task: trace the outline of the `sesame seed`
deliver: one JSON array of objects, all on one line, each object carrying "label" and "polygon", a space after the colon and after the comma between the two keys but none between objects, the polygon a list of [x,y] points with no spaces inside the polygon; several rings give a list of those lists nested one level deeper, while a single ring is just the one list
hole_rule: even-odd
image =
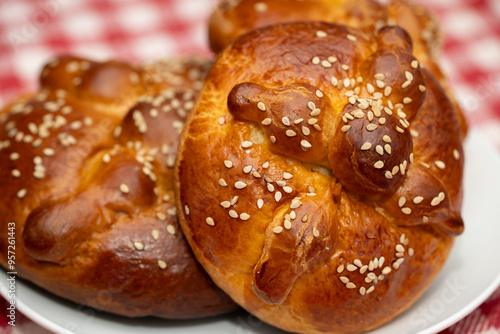
[{"label": "sesame seed", "polygon": [[249,219],[250,219],[250,215],[246,213],[241,213],[239,217],[241,220],[245,221]]},{"label": "sesame seed", "polygon": [[18,154],[20,153],[14,152],[12,153],[11,153],[9,157],[10,157],[10,160],[14,161],[18,159],[19,159],[20,155]]},{"label": "sesame seed", "polygon": [[303,222],[307,222],[308,218],[308,215],[304,215],[301,220]]},{"label": "sesame seed", "polygon": [[321,30],[317,30],[319,31],[316,31],[316,36],[322,38],[326,37],[327,35],[327,33]]},{"label": "sesame seed", "polygon": [[375,124],[368,124],[366,127],[367,130],[370,131],[375,131],[373,130],[377,129],[378,126]]},{"label": "sesame seed", "polygon": [[168,233],[172,235],[176,234],[175,233],[175,227],[172,225],[168,225],[166,228]]},{"label": "sesame seed", "polygon": [[365,142],[361,147],[361,150],[369,150],[372,146],[373,145],[369,142]]},{"label": "sesame seed", "polygon": [[250,141],[245,141],[241,144],[242,148],[248,148],[252,146],[254,144]]},{"label": "sesame seed", "polygon": [[292,226],[292,224],[289,220],[285,220],[284,225],[285,229],[290,230]]},{"label": "sesame seed", "polygon": [[424,198],[422,196],[418,196],[414,198],[413,201],[414,204],[420,204],[423,200]]},{"label": "sesame seed", "polygon": [[215,222],[214,222],[213,218],[209,217],[206,218],[206,223],[210,226],[215,226]]},{"label": "sesame seed", "polygon": [[317,238],[318,236],[319,238],[320,234],[319,229],[318,231],[316,227],[313,227],[313,236]]},{"label": "sesame seed", "polygon": [[354,271],[355,271],[359,268],[357,267],[356,266],[352,264],[348,264],[347,266],[347,270],[351,272]]},{"label": "sesame seed", "polygon": [[233,166],[233,162],[229,160],[225,160],[224,163],[224,165],[228,168],[232,168]]},{"label": "sesame seed", "polygon": [[364,296],[366,293],[366,288],[364,287],[360,287],[359,292],[360,294]]},{"label": "sesame seed", "polygon": [[263,102],[259,102],[257,105],[258,109],[262,111],[266,111],[266,107],[264,103]]},{"label": "sesame seed", "polygon": [[397,132],[402,133],[404,133],[404,130],[398,126],[395,127]]},{"label": "sesame seed", "polygon": [[282,193],[279,191],[278,190],[275,194],[275,201],[278,202],[280,201],[282,197]]},{"label": "sesame seed", "polygon": [[285,132],[286,136],[291,137],[292,137],[296,136],[296,132],[292,130],[288,129],[290,130],[288,130]]},{"label": "sesame seed", "polygon": [[409,248],[408,252],[409,256],[413,256],[414,254],[414,249],[413,248]]},{"label": "sesame seed", "polygon": [[344,269],[344,264],[342,264],[338,266],[337,269],[337,273],[342,273]]},{"label": "sesame seed", "polygon": [[296,209],[300,207],[302,203],[298,200],[293,200],[290,206],[291,209]]},{"label": "sesame seed", "polygon": [[291,124],[290,119],[287,117],[283,117],[282,119],[282,123],[286,126],[290,126]]},{"label": "sesame seed", "polygon": [[350,130],[351,128],[351,126],[349,125],[344,125],[341,129],[342,132],[346,132]]},{"label": "sesame seed", "polygon": [[26,189],[22,189],[18,191],[17,194],[17,198],[21,199],[24,198],[27,192],[27,190]]},{"label": "sesame seed", "polygon": [[312,147],[312,146],[309,141],[305,140],[301,140],[300,144],[302,147],[303,148],[307,149]]},{"label": "sesame seed", "polygon": [[415,69],[417,69],[419,65],[419,64],[418,60],[413,60],[411,63],[411,67]]},{"label": "sesame seed", "polygon": [[119,189],[122,193],[126,194],[129,193],[129,187],[125,184],[122,183],[119,187]]},{"label": "sesame seed", "polygon": [[276,137],[274,136],[270,136],[270,139],[272,143],[275,143],[276,141]]},{"label": "sesame seed", "polygon": [[[347,284],[349,282],[349,278],[345,276],[340,276],[339,279],[343,282],[341,283]],[[343,265],[342,266],[343,268]]]},{"label": "sesame seed", "polygon": [[381,274],[387,275],[392,271],[391,267],[387,266],[383,268],[381,272],[383,273]]},{"label": "sesame seed", "polygon": [[367,114],[367,116],[370,122],[372,121],[374,117],[373,115],[374,115],[372,111],[369,111]]},{"label": "sesame seed", "polygon": [[141,251],[144,250],[144,246],[143,243],[139,242],[134,242],[133,244],[136,249],[137,250]]},{"label": "sesame seed", "polygon": [[367,86],[367,90],[370,94],[374,93],[375,89],[374,89],[373,85],[372,85],[369,83],[367,83],[366,88]]},{"label": "sesame seed", "polygon": [[453,155],[455,159],[455,160],[459,160],[460,158],[460,152],[456,149],[453,150]]},{"label": "sesame seed", "polygon": [[[315,93],[318,98],[322,98],[324,96],[322,92],[320,90],[316,90],[316,91]],[[330,57],[328,59],[330,62]]]},{"label": "sesame seed", "polygon": [[393,174],[389,171],[386,171],[385,173],[385,177],[388,179],[392,179],[393,178]]},{"label": "sesame seed", "polygon": [[434,197],[436,198],[433,198],[431,202],[431,206],[436,206],[440,204],[442,200],[438,197]]},{"label": "sesame seed", "polygon": [[227,186],[227,182],[222,178],[220,179],[219,180],[219,185],[225,187]]},{"label": "sesame seed", "polygon": [[397,252],[404,252],[405,250],[403,246],[404,245],[398,244],[397,244],[395,248]]},{"label": "sesame seed", "polygon": [[156,215],[156,217],[160,220],[165,221],[167,217],[165,213],[161,212],[157,212]]},{"label": "sesame seed", "polygon": [[224,117],[220,117],[218,120],[219,125],[223,125],[225,122],[225,118]]},{"label": "sesame seed", "polygon": [[165,269],[167,268],[167,264],[166,262],[162,260],[158,260],[157,263],[160,269]]},{"label": "sesame seed", "polygon": [[368,294],[372,292],[375,288],[374,286],[369,286],[371,287],[366,290],[366,294]]},{"label": "sesame seed", "polygon": [[243,172],[247,174],[250,173],[253,167],[254,166],[249,165],[247,167],[246,165],[243,169]]},{"label": "sesame seed", "polygon": [[235,219],[239,217],[236,211],[232,209],[231,211],[230,209],[228,213],[230,217],[235,218]]},{"label": "sesame seed", "polygon": [[344,86],[345,88],[349,88],[351,83],[349,79],[350,78],[345,78],[343,81]]},{"label": "sesame seed", "polygon": [[378,73],[374,75],[374,78],[378,80],[383,80],[385,79],[385,75],[381,73]]},{"label": "sesame seed", "polygon": [[383,88],[385,87],[385,83],[381,80],[376,80],[376,84],[378,88]]},{"label": "sesame seed", "polygon": [[271,118],[265,118],[261,123],[261,124],[266,125],[266,126],[271,124],[272,122]]},{"label": "sesame seed", "polygon": [[389,96],[390,95],[392,91],[392,87],[390,86],[386,86],[384,90],[384,94],[385,96]]},{"label": "sesame seed", "polygon": [[229,201],[224,201],[219,204],[224,208],[229,208],[231,204]]},{"label": "sesame seed", "polygon": [[317,108],[313,110],[310,114],[310,116],[314,117],[318,116],[321,112],[321,110]]},{"label": "sesame seed", "polygon": [[413,163],[414,157],[413,153],[410,153],[409,158],[410,163]]},{"label": "sesame seed", "polygon": [[235,182],[234,186],[236,187],[234,188],[241,189],[242,189],[246,187],[247,185],[247,184],[241,181],[236,181],[238,182]]},{"label": "sesame seed", "polygon": [[361,268],[363,266],[361,261],[359,259],[355,259],[353,262],[355,265]]},{"label": "sesame seed", "polygon": [[380,169],[383,168],[384,164],[384,162],[380,160],[378,161],[374,164],[374,168]]},{"label": "sesame seed", "polygon": [[289,186],[284,186],[283,189],[284,192],[285,190],[285,193],[291,193],[293,192],[293,188]]},{"label": "sesame seed", "polygon": [[350,289],[355,289],[356,287],[356,285],[354,283],[350,282],[349,281],[346,285],[347,288]]},{"label": "sesame seed", "polygon": [[351,114],[355,117],[359,119],[364,118],[365,115],[364,112],[358,109],[357,111],[353,111]]},{"label": "sesame seed", "polygon": [[[336,57],[330,56],[327,58],[329,62],[333,64],[333,63],[337,62],[338,59]],[[323,96],[317,96],[321,98]]]},{"label": "sesame seed", "polygon": [[429,218],[426,216],[422,216],[422,220],[425,224],[426,223],[429,221]]},{"label": "sesame seed", "polygon": [[383,155],[384,153],[383,147],[381,145],[377,145],[375,149],[376,151],[379,155]]},{"label": "sesame seed", "polygon": [[405,78],[409,81],[413,81],[413,76],[411,72],[407,71],[405,71]]},{"label": "sesame seed", "polygon": [[348,40],[352,41],[356,41],[357,40],[356,36],[350,34],[346,34],[348,35],[346,36]]},{"label": "sesame seed", "polygon": [[321,64],[323,67],[328,68],[332,67],[332,65],[329,61],[325,60],[323,60],[322,59]]},{"label": "sesame seed", "polygon": [[424,92],[426,91],[426,87],[422,85],[419,85],[419,91],[423,93]]},{"label": "sesame seed", "polygon": [[438,167],[440,169],[445,169],[446,166],[444,162],[438,160],[433,163],[437,166],[435,167]]},{"label": "sesame seed", "polygon": [[393,153],[392,152],[392,149],[390,145],[389,144],[385,144],[384,147],[385,151],[389,154]]},{"label": "sesame seed", "polygon": [[313,125],[317,123],[318,119],[314,118],[312,118],[308,120],[308,124],[311,125]]},{"label": "sesame seed", "polygon": [[257,206],[260,210],[263,206],[264,202],[262,199],[258,199],[257,202]]},{"label": "sesame seed", "polygon": [[343,64],[342,63],[341,68],[346,71],[349,70],[349,66],[345,64]]},{"label": "sesame seed", "polygon": [[185,204],[184,208],[185,214],[188,215],[190,214],[190,210],[187,204],[186,206]]},{"label": "sesame seed", "polygon": [[408,104],[412,102],[412,99],[410,97],[406,97],[403,99],[403,103],[406,104]]},{"label": "sesame seed", "polygon": [[320,58],[316,56],[312,58],[312,62],[314,65],[318,65],[320,62]]},{"label": "sesame seed", "polygon": [[404,197],[400,197],[398,201],[398,204],[400,208],[406,203],[406,198]]},{"label": "sesame seed", "polygon": [[273,232],[277,234],[281,233],[283,230],[284,229],[280,226],[275,227],[273,228]]},{"label": "sesame seed", "polygon": [[397,270],[398,268],[399,270],[399,263],[396,262],[392,264],[392,267]]}]

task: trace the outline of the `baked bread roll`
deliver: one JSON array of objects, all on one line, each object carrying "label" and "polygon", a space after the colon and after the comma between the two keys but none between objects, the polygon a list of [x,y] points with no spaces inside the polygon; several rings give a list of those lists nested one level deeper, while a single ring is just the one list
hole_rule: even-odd
[{"label": "baked bread roll", "polygon": [[425,290],[440,271],[457,236],[463,232],[461,214],[463,161],[462,134],[456,109],[438,81],[413,54],[411,37],[399,26],[387,26],[372,32],[333,23],[309,22],[280,24],[254,30],[240,37],[220,54],[211,69],[195,106],[183,130],[177,158],[176,177],[177,205],[181,226],[196,257],[216,283],[240,305],[264,321],[287,331],[303,333],[358,333],[380,326],[408,308]]},{"label": "baked bread roll", "polygon": [[[410,35],[412,39],[413,53],[420,63],[437,78],[450,97],[454,101],[452,93],[438,64],[439,53],[442,45],[443,37],[436,18],[422,6],[405,0],[393,0],[385,4],[372,0],[268,0],[264,1],[254,0],[221,0],[211,16],[209,23],[209,39],[212,50],[219,52],[240,35],[257,28],[280,23],[300,21],[323,21],[346,25],[360,29],[370,34],[387,25],[397,25],[403,27]],[[466,122],[462,112],[458,105],[454,102],[464,136],[467,130]]]},{"label": "baked bread roll", "polygon": [[[195,260],[178,226],[174,204],[173,169],[179,133],[197,95],[208,67],[208,62],[198,58],[164,61],[137,66],[117,61],[97,62],[74,57],[61,57],[44,66],[40,79],[41,91],[25,96],[3,110],[0,117],[0,181],[4,197],[0,204],[0,225],[3,236],[0,240],[1,264],[5,268],[61,297],[108,312],[131,317],[152,315],[167,318],[188,318],[209,316],[234,310],[236,306],[227,295],[217,288]],[[15,224],[15,269],[9,268],[7,234]]]}]

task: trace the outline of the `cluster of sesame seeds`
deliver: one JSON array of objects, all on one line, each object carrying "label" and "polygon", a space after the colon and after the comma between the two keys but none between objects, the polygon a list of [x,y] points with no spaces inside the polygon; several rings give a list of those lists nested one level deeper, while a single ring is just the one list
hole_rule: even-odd
[{"label": "cluster of sesame seeds", "polygon": [[[377,284],[381,281],[394,270],[398,270],[400,266],[404,261],[406,247],[409,243],[409,239],[403,233],[399,239],[399,243],[396,244],[394,251],[395,258],[393,262],[384,266],[386,260],[384,256],[376,257],[365,263],[358,259],[355,259],[352,263],[340,264],[337,268],[337,273],[341,274],[346,271],[349,273],[339,276],[340,281],[345,285],[347,289],[358,289],[358,292],[363,296],[373,292]],[[350,273],[357,273],[364,275],[364,282],[371,285],[368,287],[363,286],[360,284],[356,285],[347,275]],[[414,251],[413,248],[409,248],[407,253],[410,257],[414,255]]]},{"label": "cluster of sesame seeds", "polygon": [[[89,117],[85,117],[80,120],[67,121],[67,115],[71,114],[73,110],[72,106],[66,104],[66,91],[59,89],[52,93],[53,99],[48,100],[51,93],[47,90],[42,90],[29,101],[20,102],[14,105],[4,117],[5,129],[8,139],[0,141],[0,151],[9,147],[13,141],[19,143],[30,145],[32,148],[39,149],[40,153],[33,158],[33,170],[32,174],[35,180],[41,180],[45,178],[47,170],[43,163],[42,157],[53,157],[56,153],[53,142],[43,147],[43,141],[50,137],[52,131],[59,131],[56,138],[58,143],[63,147],[67,147],[77,144],[77,139],[70,133],[85,126],[89,127],[93,125],[93,119]],[[37,124],[35,121],[28,122],[26,126],[26,130],[19,128],[14,120],[7,121],[10,116],[14,116],[19,114],[28,115],[34,111],[37,103],[38,107],[47,112],[42,117],[42,122]],[[21,171],[14,166],[10,173],[14,179],[20,179],[22,175]],[[21,158],[19,152],[11,152],[8,157],[14,162]],[[27,191],[23,188],[18,193],[18,199],[24,198]],[[60,131],[64,126],[67,131]]]},{"label": "cluster of sesame seeds", "polygon": [[203,87],[203,81],[210,65],[208,61],[198,57],[188,57],[190,58],[168,59],[161,59],[151,63],[144,64],[144,70],[143,81],[154,83],[167,83],[173,86],[180,86],[186,83],[186,78],[191,81],[190,86],[197,91]]}]

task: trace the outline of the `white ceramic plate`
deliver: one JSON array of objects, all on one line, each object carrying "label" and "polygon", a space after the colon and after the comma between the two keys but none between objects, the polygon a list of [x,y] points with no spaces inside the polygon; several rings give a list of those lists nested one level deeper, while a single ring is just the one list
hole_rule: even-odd
[{"label": "white ceramic plate", "polygon": [[[498,237],[500,233],[500,158],[496,152],[480,134],[471,131],[466,143],[465,193],[463,215],[466,226],[465,233],[459,237],[442,272],[425,293],[411,308],[386,325],[371,333],[393,334],[434,333],[451,325],[465,316],[481,304],[500,284],[500,241]],[[31,319],[54,333],[64,333],[93,334],[97,333],[118,334],[136,333],[145,334],[185,333],[196,334],[249,334],[253,333],[278,334],[283,332],[264,324],[257,319],[243,312],[207,320],[189,321],[170,321],[152,318],[130,319],[107,314],[57,298],[27,282],[16,279],[18,309]],[[5,297],[7,290],[6,273],[0,270],[0,293]]]}]

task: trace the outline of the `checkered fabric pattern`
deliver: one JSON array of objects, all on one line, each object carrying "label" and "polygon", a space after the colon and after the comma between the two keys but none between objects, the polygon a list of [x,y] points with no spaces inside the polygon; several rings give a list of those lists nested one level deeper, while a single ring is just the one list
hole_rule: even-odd
[{"label": "checkered fabric pattern", "polygon": [[[206,20],[217,0],[11,0],[0,0],[0,108],[17,95],[37,89],[37,80],[41,67],[53,56],[63,54],[74,54],[98,60],[114,58],[132,61],[144,61],[187,54],[210,54],[208,49]],[[472,128],[478,129],[500,148],[500,0],[414,0],[423,4],[438,15],[445,35],[445,42],[442,60],[445,71]],[[442,334],[500,333],[500,289],[482,305],[461,321],[447,329]],[[21,315],[16,320],[16,327],[9,327],[4,313],[8,303],[0,297],[0,334],[44,334],[49,333]]]}]

